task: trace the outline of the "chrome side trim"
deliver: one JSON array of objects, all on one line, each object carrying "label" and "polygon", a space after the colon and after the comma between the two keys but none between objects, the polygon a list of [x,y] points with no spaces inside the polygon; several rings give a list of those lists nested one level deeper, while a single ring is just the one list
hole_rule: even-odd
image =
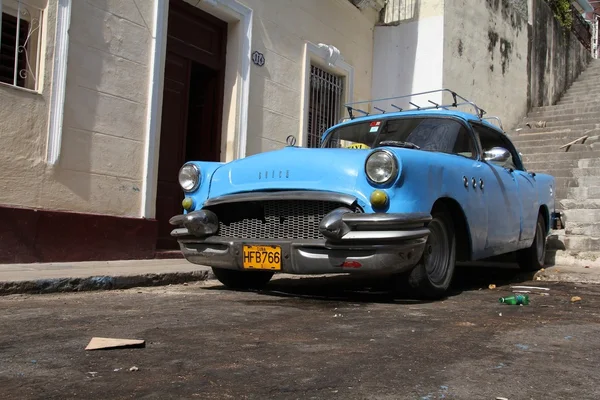
[{"label": "chrome side trim", "polygon": [[335,192],[323,191],[309,191],[305,190],[295,191],[289,191],[283,190],[281,191],[259,192],[248,192],[221,196],[209,199],[204,203],[204,207],[214,206],[220,204],[240,202],[255,201],[280,200],[313,200],[339,202],[353,207],[357,202],[357,198],[353,196]]},{"label": "chrome side trim", "polygon": [[392,213],[352,213],[343,216],[343,221],[350,225],[369,225],[373,224],[380,225],[389,225],[424,224],[430,222],[432,219],[431,215],[426,213],[410,213],[406,214]]}]

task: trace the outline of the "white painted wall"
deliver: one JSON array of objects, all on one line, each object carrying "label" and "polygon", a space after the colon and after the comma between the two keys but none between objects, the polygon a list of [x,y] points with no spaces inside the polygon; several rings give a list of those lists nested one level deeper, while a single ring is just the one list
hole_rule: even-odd
[{"label": "white painted wall", "polygon": [[[375,27],[374,44],[372,93],[373,99],[408,95],[442,88],[443,76],[444,36],[444,0],[405,0],[386,12],[385,20],[388,25]],[[437,93],[392,101],[396,105],[403,108],[414,108],[409,101],[419,105],[430,105],[427,101],[442,102],[441,94]],[[373,106],[391,111],[395,109],[389,106],[390,101],[373,102]]]},{"label": "white painted wall", "polygon": [[[400,96],[438,89],[442,88],[443,76],[444,24],[443,15],[429,17],[415,21],[404,22],[396,26],[379,26],[375,28],[372,94],[373,99]],[[435,102],[441,102],[441,94],[437,93],[425,96],[417,96],[402,100],[394,101],[395,105],[405,108],[411,107],[407,101],[411,101],[419,105],[426,105],[428,99]],[[389,107],[389,101],[373,102],[373,105],[393,112],[393,107]]]}]

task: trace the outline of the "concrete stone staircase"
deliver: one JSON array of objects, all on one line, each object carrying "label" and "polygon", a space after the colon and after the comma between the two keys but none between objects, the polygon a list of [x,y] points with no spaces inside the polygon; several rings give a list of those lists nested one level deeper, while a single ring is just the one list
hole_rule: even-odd
[{"label": "concrete stone staircase", "polygon": [[[508,133],[523,156],[525,166],[529,171],[552,174],[556,179],[556,208],[564,213],[565,230],[553,232],[548,243],[547,263],[551,265],[555,264],[586,265],[596,264],[600,266],[600,60],[594,60],[565,93],[556,105],[534,108],[516,129]],[[560,147],[586,135],[587,138],[565,148]]]}]

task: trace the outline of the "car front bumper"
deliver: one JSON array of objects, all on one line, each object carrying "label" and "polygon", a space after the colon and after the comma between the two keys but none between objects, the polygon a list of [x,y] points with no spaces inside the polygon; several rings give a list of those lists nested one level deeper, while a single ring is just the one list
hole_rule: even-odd
[{"label": "car front bumper", "polygon": [[247,239],[218,237],[218,220],[215,214],[208,210],[201,210],[173,217],[170,222],[179,228],[172,230],[172,236],[177,238],[182,252],[186,259],[193,263],[219,268],[243,270],[243,245],[260,246],[264,245],[281,247],[281,267],[274,272],[298,274],[312,274],[360,272],[398,273],[408,270],[415,266],[422,256],[429,231],[426,226],[432,217],[427,214],[354,213],[348,209],[342,207],[327,214],[321,222],[319,228],[324,238],[316,240],[294,239]]}]

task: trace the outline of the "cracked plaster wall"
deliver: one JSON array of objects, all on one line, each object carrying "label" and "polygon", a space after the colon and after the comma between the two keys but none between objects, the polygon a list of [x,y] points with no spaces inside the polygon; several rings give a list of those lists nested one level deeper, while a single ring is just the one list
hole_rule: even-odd
[{"label": "cracked plaster wall", "polygon": [[444,51],[444,73],[443,82],[445,87],[452,89],[486,110],[488,116],[493,115],[500,117],[506,130],[518,123],[527,112],[528,88],[528,25],[527,16],[509,0],[446,0],[444,27],[445,40]]}]

